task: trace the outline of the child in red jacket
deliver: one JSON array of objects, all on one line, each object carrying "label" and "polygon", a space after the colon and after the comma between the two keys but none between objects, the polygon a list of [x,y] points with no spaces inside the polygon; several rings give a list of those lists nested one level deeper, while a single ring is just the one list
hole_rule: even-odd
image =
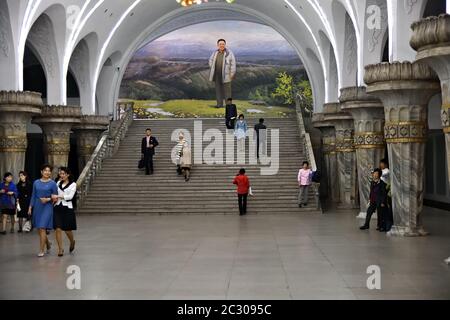
[{"label": "child in red jacket", "polygon": [[245,169],[241,169],[239,173],[234,179],[233,184],[237,185],[237,190],[240,214],[241,216],[246,215],[247,211],[247,200],[250,188],[250,183],[249,179],[246,175],[246,173]]}]

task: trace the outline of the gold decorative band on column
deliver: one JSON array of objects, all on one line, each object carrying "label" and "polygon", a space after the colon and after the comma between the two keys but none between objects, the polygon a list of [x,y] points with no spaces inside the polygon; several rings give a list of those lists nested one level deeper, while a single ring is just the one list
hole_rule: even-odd
[{"label": "gold decorative band on column", "polygon": [[443,104],[442,107],[441,113],[441,117],[443,128],[444,126],[444,132],[448,133],[448,131],[445,131],[446,126],[447,127],[450,127],[450,104]]},{"label": "gold decorative band on column", "polygon": [[70,150],[70,143],[61,143],[47,142],[46,147],[47,151],[49,155],[65,155],[69,154]]},{"label": "gold decorative band on column", "polygon": [[443,129],[444,133],[450,133],[450,127],[444,127]]},{"label": "gold decorative band on column", "polygon": [[90,145],[86,145],[84,146],[80,146],[79,149],[79,155],[82,156],[91,156],[94,151],[94,146]]},{"label": "gold decorative band on column", "polygon": [[0,152],[26,152],[27,148],[27,139],[26,135],[24,136],[6,136],[0,137]]},{"label": "gold decorative band on column", "polygon": [[355,134],[354,140],[354,144],[356,149],[384,149],[385,147],[384,132],[359,132]]},{"label": "gold decorative band on column", "polygon": [[322,150],[324,154],[330,154],[335,153],[336,147],[336,143],[331,143],[323,142],[322,146]]},{"label": "gold decorative band on column", "polygon": [[427,139],[427,123],[422,121],[401,121],[395,122],[386,123],[385,128],[385,138],[387,143],[426,143]]},{"label": "gold decorative band on column", "polygon": [[348,153],[355,152],[354,141],[354,139],[352,138],[345,138],[347,139],[337,140],[336,141],[336,152],[341,153]]}]

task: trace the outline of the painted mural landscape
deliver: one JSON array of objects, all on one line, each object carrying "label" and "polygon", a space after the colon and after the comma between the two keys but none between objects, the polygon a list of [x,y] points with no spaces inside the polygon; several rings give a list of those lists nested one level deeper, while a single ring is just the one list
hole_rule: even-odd
[{"label": "painted mural landscape", "polygon": [[288,42],[272,29],[265,26],[246,22],[220,21],[191,26],[164,36],[150,43],[139,50],[132,59],[126,71],[122,84],[120,96],[122,100],[131,100],[135,102],[135,113],[137,118],[192,117],[223,117],[223,110],[215,108],[215,94],[214,83],[210,82],[208,60],[211,54],[215,50],[217,39],[226,38],[228,47],[235,53],[238,62],[236,79],[233,83],[233,97],[240,111],[250,117],[287,117],[293,112],[292,103],[287,103],[285,97],[273,95],[278,86],[277,79],[283,74],[288,75],[297,83],[307,80],[306,72],[300,59]]}]

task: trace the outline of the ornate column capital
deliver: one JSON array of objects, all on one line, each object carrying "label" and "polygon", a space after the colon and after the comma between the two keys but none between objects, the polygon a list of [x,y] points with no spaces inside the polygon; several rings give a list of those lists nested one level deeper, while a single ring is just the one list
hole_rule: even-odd
[{"label": "ornate column capital", "polygon": [[[443,15],[429,17],[421,20],[412,24],[411,28],[413,32],[410,42],[411,47],[420,53],[421,52],[430,50],[434,49],[438,47],[446,47],[450,49],[450,15],[446,14],[441,14]],[[436,54],[439,50],[436,50]]]},{"label": "ornate column capital", "polygon": [[84,115],[82,115],[80,119],[80,123],[75,125],[73,129],[76,130],[97,130],[102,131],[106,130],[110,123],[110,117],[108,116],[85,115]]},{"label": "ornate column capital", "polygon": [[374,91],[393,90],[402,90],[409,89],[413,90],[417,88],[421,89],[425,89],[429,88],[433,90],[439,90],[436,86],[438,78],[434,71],[425,64],[418,62],[413,62],[413,63],[405,61],[405,62],[382,63],[369,65],[365,67],[366,73],[365,71],[364,81],[368,86],[366,90],[367,93],[373,93]]}]

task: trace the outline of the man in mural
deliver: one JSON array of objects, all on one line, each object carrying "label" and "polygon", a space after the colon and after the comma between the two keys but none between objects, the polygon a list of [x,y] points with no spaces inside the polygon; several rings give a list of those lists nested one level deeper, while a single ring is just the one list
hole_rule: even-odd
[{"label": "man in mural", "polygon": [[210,58],[209,62],[210,70],[210,81],[215,82],[216,91],[217,107],[219,108],[223,108],[225,99],[232,98],[232,88],[231,84],[235,77],[236,71],[236,60],[234,55],[232,51],[226,48],[226,40],[220,38],[217,43],[218,50],[215,51]]}]

